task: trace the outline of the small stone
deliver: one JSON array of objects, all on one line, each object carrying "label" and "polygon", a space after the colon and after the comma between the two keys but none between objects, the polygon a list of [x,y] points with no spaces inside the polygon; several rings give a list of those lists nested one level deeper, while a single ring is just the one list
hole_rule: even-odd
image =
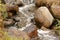
[{"label": "small stone", "polygon": [[39,22],[42,26],[49,27],[50,27],[50,26],[52,23],[54,19],[50,12],[49,12],[48,8],[44,7],[40,7],[37,11],[36,9],[35,16],[35,20]]},{"label": "small stone", "polygon": [[7,26],[11,26],[15,23],[12,19],[8,19],[4,21],[4,25]]}]

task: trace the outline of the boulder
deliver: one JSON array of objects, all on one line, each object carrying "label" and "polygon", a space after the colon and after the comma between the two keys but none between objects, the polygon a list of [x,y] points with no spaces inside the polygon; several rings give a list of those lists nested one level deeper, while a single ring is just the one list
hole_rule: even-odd
[{"label": "boulder", "polygon": [[37,6],[41,6],[42,5],[47,6],[45,5],[50,6],[53,4],[57,5],[55,4],[59,5],[60,4],[60,0],[35,0],[36,7]]},{"label": "boulder", "polygon": [[43,1],[46,3],[46,6],[50,6],[54,4],[55,5],[60,5],[60,0],[47,0]]},{"label": "boulder", "polygon": [[37,10],[36,11],[34,17],[35,17],[35,21],[38,21],[42,26],[49,27],[52,23],[54,19],[50,12],[49,12],[48,8],[44,7],[41,7]]},{"label": "boulder", "polygon": [[58,5],[52,5],[51,8],[52,13],[54,17],[59,18],[60,18],[60,6]]}]

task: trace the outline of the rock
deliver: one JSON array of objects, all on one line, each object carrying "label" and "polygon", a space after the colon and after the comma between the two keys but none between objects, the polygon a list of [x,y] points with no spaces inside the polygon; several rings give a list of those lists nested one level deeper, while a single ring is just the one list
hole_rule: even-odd
[{"label": "rock", "polygon": [[42,0],[35,0],[36,7],[37,5],[38,7],[42,5]]},{"label": "rock", "polygon": [[37,11],[36,9],[35,16],[35,20],[39,22],[42,26],[49,27],[50,27],[50,26],[52,23],[54,19],[50,12],[49,11],[46,7],[40,7]]},{"label": "rock", "polygon": [[14,11],[18,12],[18,6],[14,5],[13,6],[8,4],[6,4],[6,10],[9,11]]},{"label": "rock", "polygon": [[4,25],[7,26],[11,26],[15,23],[12,19],[8,19],[4,21]]},{"label": "rock", "polygon": [[46,0],[44,1],[46,4],[46,6],[49,6],[52,7],[50,6],[54,4],[55,5],[60,5],[60,0]]},{"label": "rock", "polygon": [[45,5],[49,6],[53,5],[51,4],[57,5],[55,4],[59,5],[60,4],[60,0],[37,0],[39,1],[36,0],[35,2],[36,6],[41,6],[42,5],[47,6]]},{"label": "rock", "polygon": [[59,18],[60,18],[60,6],[58,5],[52,5],[51,8],[52,13],[54,17]]},{"label": "rock", "polygon": [[36,26],[32,24],[33,25],[31,25],[27,27],[23,30],[24,32],[29,33],[27,34],[31,37],[29,38],[37,37],[37,27]]}]

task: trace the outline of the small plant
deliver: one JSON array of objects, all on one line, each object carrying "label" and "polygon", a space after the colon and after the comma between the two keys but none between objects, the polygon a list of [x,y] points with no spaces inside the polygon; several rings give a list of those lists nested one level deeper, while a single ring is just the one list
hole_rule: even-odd
[{"label": "small plant", "polygon": [[56,19],[58,23],[55,25],[55,30],[56,28],[55,32],[60,36],[60,20],[58,19]]}]

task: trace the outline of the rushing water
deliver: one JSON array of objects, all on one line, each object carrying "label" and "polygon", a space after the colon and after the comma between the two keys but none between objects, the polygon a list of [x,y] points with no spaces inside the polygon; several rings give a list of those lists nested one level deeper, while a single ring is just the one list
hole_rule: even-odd
[{"label": "rushing water", "polygon": [[39,36],[41,40],[59,40],[58,36],[56,35],[54,31],[50,30],[44,30],[40,29],[36,31],[38,31],[38,36]]},{"label": "rushing water", "polygon": [[24,7],[19,7],[19,12],[20,20],[20,24],[24,24],[19,26],[24,27],[30,24],[31,24],[31,20],[34,19],[34,10],[36,9],[34,4],[29,4],[31,5],[22,6]]}]

